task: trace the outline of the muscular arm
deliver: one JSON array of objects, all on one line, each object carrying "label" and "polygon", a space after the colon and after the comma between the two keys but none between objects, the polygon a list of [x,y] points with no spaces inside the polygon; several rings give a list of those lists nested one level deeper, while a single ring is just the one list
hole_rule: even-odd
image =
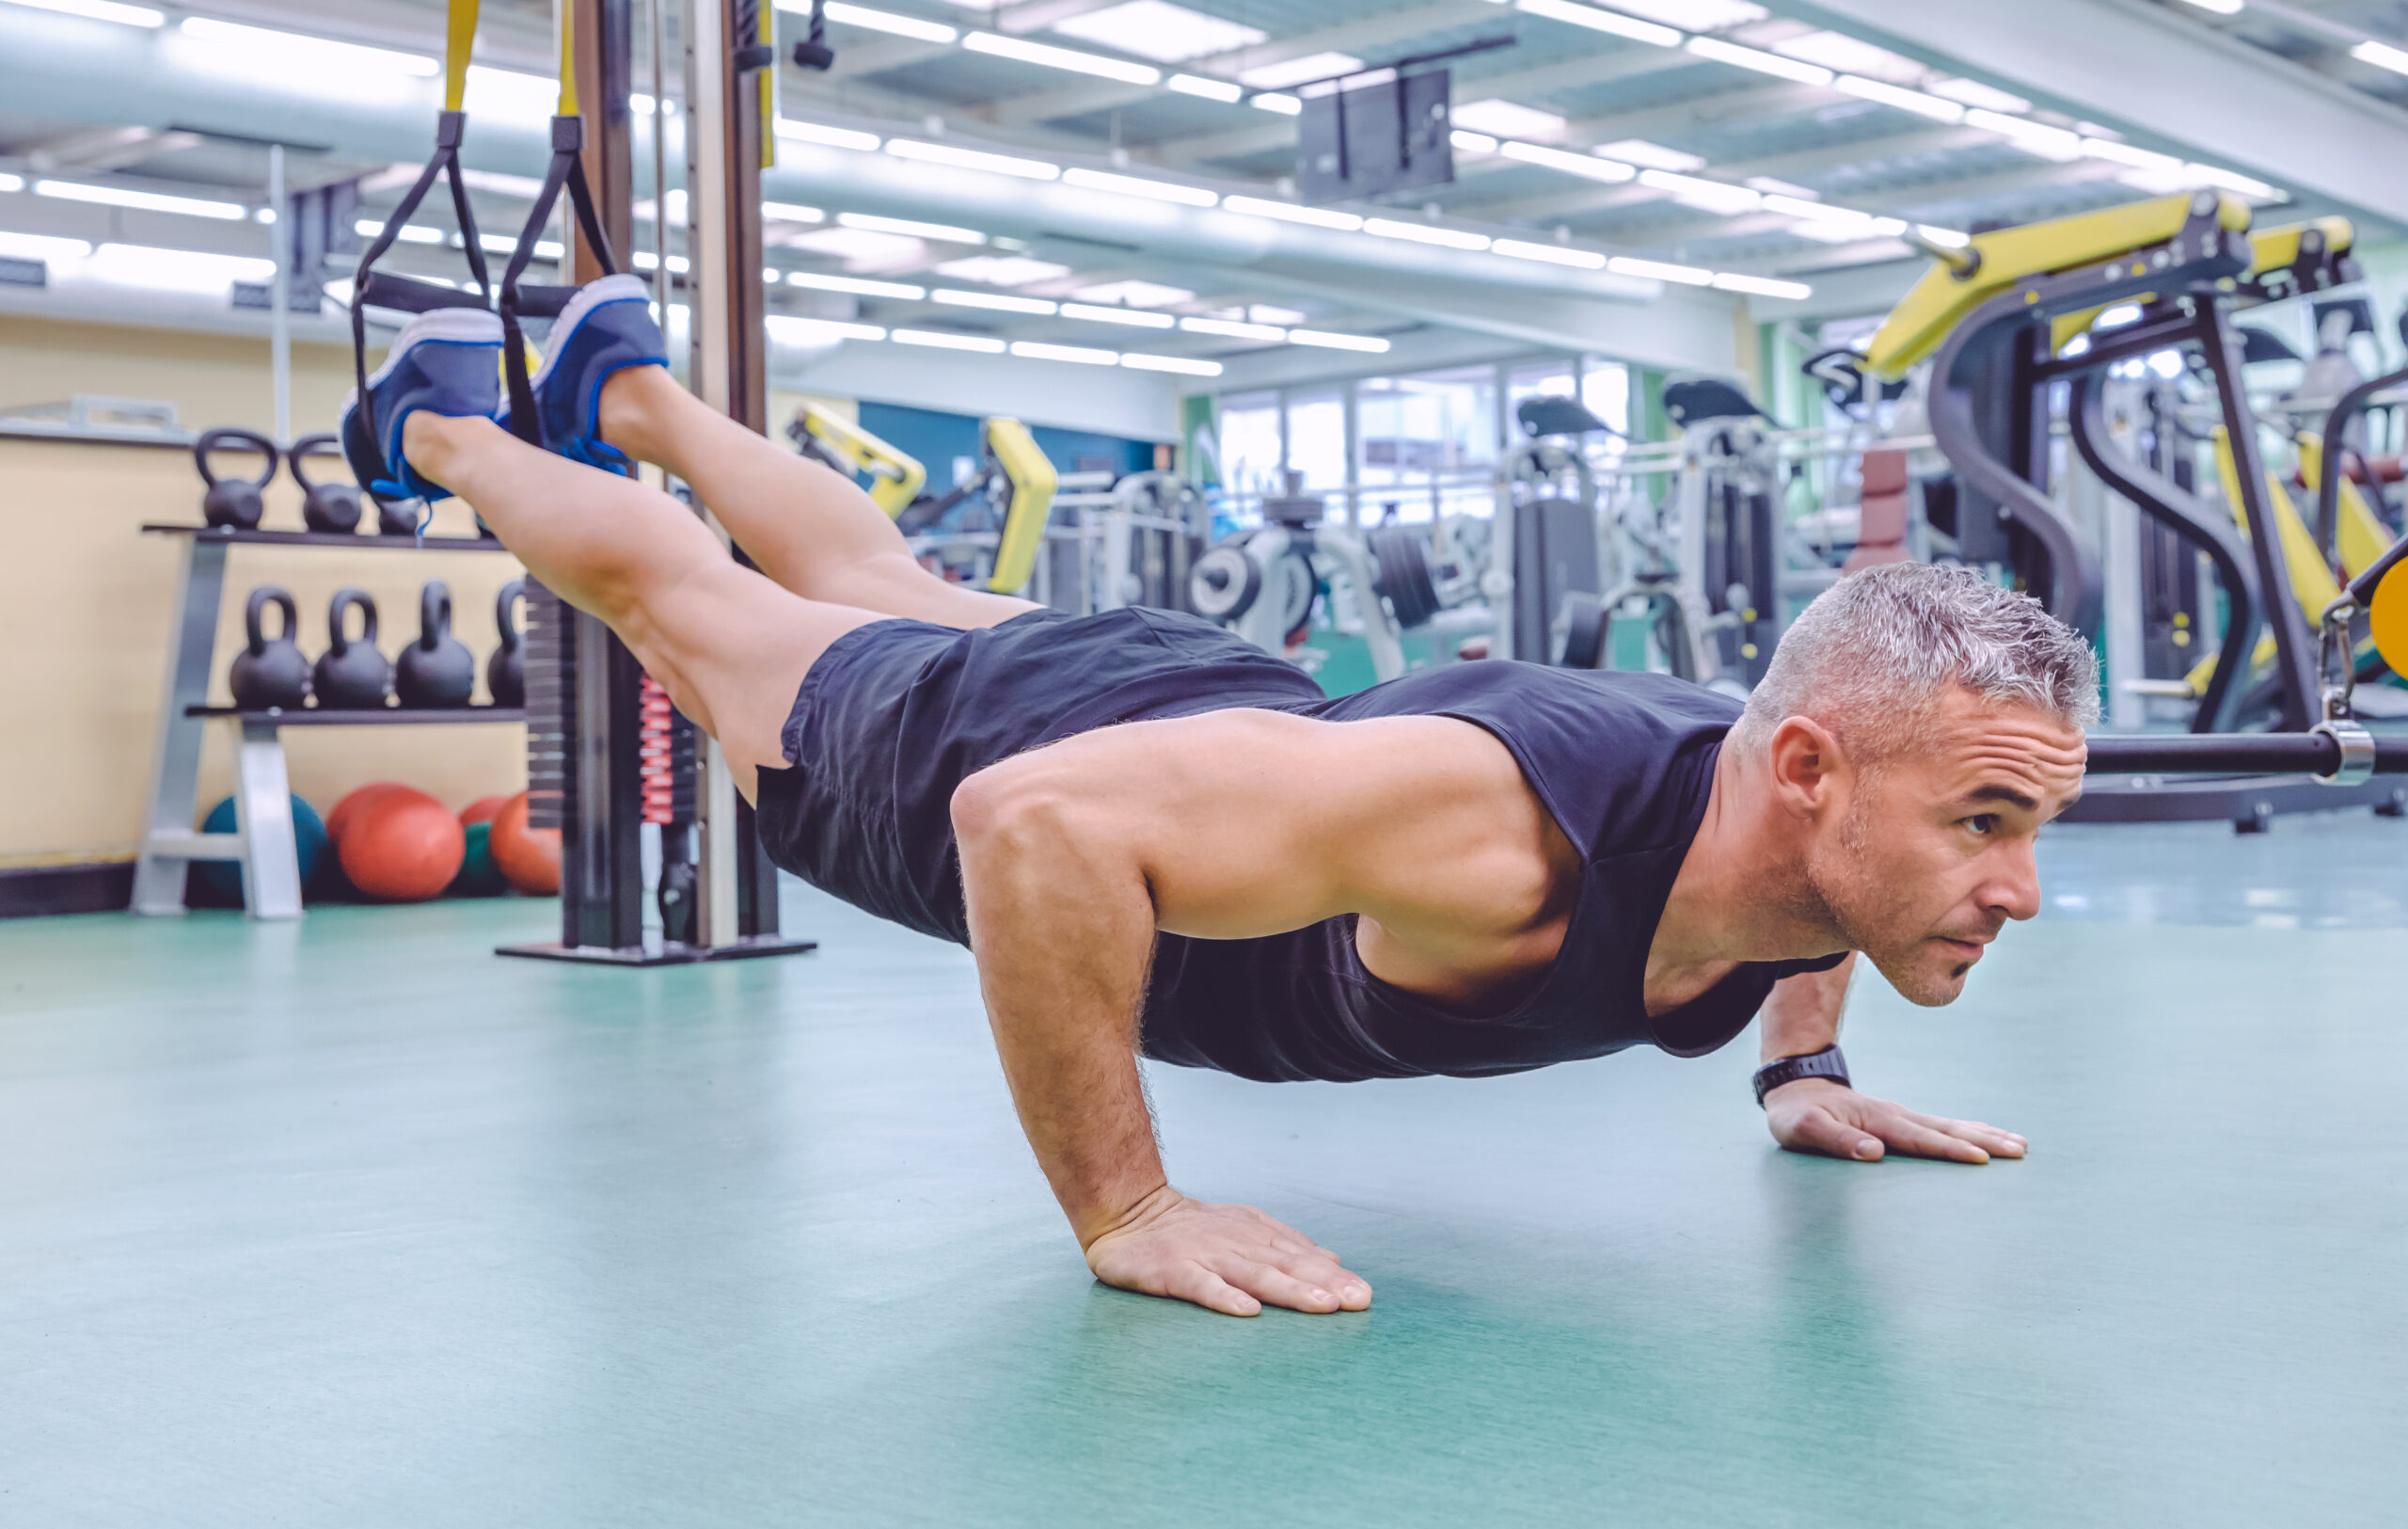
[{"label": "muscular arm", "polygon": [[[1977,1123],[1925,1115],[1825,1079],[1799,1079],[1770,1091],[1764,1101],[1768,1128],[1783,1148],[1864,1161],[1877,1160],[1891,1148],[1911,1155],[1972,1163],[1985,1163],[1992,1156],[2021,1157],[2026,1144],[2021,1137]],[[1761,1056],[1765,1061],[1809,1053],[1836,1043],[1857,957],[1853,954],[1830,971],[1797,974],[1776,984],[1761,1013]]]},{"label": "muscular arm", "polygon": [[1006,1077],[1032,1146],[1098,1277],[1116,1284],[1249,1315],[1265,1300],[1310,1312],[1368,1305],[1370,1286],[1301,1234],[1249,1207],[1199,1205],[1167,1187],[1136,1070],[1133,1033],[1157,929],[1213,939],[1271,934],[1353,911],[1394,929],[1444,928],[1476,941],[1484,926],[1510,935],[1517,906],[1545,902],[1544,818],[1500,744],[1468,725],[1424,717],[1329,725],[1266,712],[1234,711],[1106,729],[1016,757],[970,778],[953,800],[973,946]]}]

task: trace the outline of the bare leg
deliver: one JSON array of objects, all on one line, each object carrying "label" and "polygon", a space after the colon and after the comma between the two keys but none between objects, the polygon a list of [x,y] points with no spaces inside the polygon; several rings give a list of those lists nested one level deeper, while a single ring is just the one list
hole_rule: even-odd
[{"label": "bare leg", "polygon": [[635,457],[660,465],[695,486],[699,496],[750,556],[779,584],[804,597],[962,629],[990,627],[1038,607],[1032,602],[953,583],[920,567],[893,521],[857,486],[827,468],[784,449],[719,413],[684,389],[660,366],[625,368],[606,380],[600,396],[600,434],[607,442]]},{"label": "bare leg", "polygon": [[882,613],[801,597],[733,561],[707,528],[675,500],[641,484],[565,460],[523,443],[488,420],[443,418],[421,410],[404,423],[404,451],[413,464],[459,493],[548,589],[611,627],[686,715],[721,742],[742,795],[753,799],[758,768],[785,764],[781,735],[809,665],[841,634],[884,617]]}]

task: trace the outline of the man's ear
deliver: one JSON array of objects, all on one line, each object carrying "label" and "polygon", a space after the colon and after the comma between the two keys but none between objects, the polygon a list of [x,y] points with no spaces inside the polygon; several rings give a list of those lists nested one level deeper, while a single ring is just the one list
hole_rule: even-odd
[{"label": "man's ear", "polygon": [[1791,716],[1777,725],[1769,743],[1767,761],[1777,800],[1788,810],[1801,817],[1814,817],[1832,800],[1836,783],[1847,771],[1836,736],[1809,717]]}]

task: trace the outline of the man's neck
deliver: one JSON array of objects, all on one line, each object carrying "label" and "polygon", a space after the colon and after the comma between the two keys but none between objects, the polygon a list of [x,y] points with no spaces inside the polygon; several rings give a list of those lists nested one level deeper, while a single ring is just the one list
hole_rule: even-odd
[{"label": "man's neck", "polygon": [[1846,942],[1806,871],[1801,827],[1778,809],[1761,762],[1747,758],[1743,743],[1728,741],[1719,754],[1703,819],[1680,868],[1651,946],[1649,967],[1662,971],[1732,963],[1808,959],[1846,949]]}]

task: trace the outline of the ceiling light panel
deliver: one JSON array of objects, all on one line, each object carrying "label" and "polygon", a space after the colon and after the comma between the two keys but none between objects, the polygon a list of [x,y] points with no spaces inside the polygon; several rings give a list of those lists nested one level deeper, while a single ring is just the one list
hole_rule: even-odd
[{"label": "ceiling light panel", "polygon": [[1835,31],[1817,31],[1774,42],[1769,46],[1780,54],[1846,73],[1850,73],[1894,85],[1909,86],[1920,84],[1927,71],[1915,61]]},{"label": "ceiling light panel", "polygon": [[1560,137],[1568,123],[1561,116],[1500,99],[1492,98],[1455,105],[1450,116],[1454,126],[1501,137],[1551,142]]},{"label": "ceiling light panel", "polygon": [[46,10],[149,29],[163,26],[166,18],[162,12],[150,8],[118,3],[114,0],[12,0],[17,4]]},{"label": "ceiling light panel", "polygon": [[770,314],[764,319],[766,331],[773,341],[806,346],[823,345],[848,339],[876,341],[885,339],[888,331],[879,326],[784,314]]},{"label": "ceiling light panel", "polygon": [[1066,183],[1116,194],[1133,196],[1196,207],[1212,207],[1220,200],[1218,194],[1200,187],[1105,172],[1075,167],[1062,173]]},{"label": "ceiling light panel", "polygon": [[1670,193],[1676,201],[1706,211],[1728,215],[1755,209],[1762,201],[1762,194],[1749,188],[1658,169],[1642,169],[1637,177],[1641,183]]},{"label": "ceiling light panel", "polygon": [[784,274],[785,284],[799,288],[907,300],[921,300],[927,295],[925,288],[913,284],[814,272],[794,271]]},{"label": "ceiling light panel", "polygon": [[439,63],[429,56],[368,46],[192,15],[179,24],[179,31],[188,38],[239,51],[248,68],[322,72],[331,70],[427,78],[441,72]]},{"label": "ceiling light panel", "polygon": [[[823,12],[829,21],[874,31],[935,43],[951,43],[958,38],[960,30],[948,24],[848,4],[842,0],[827,0]],[[787,0],[777,8],[808,15],[812,8]]]},{"label": "ceiling light panel", "polygon": [[1221,374],[1223,368],[1220,362],[1196,358],[1174,357],[1135,353],[1123,353],[1119,364],[1125,368],[1210,377]]},{"label": "ceiling light panel", "polygon": [[1763,7],[1745,0],[1612,0],[1612,8],[1694,32],[1719,31],[1766,19],[1769,12]]},{"label": "ceiling light panel", "polygon": [[1608,258],[1608,269],[1615,274],[1652,279],[1682,284],[1703,286],[1711,283],[1715,273],[1703,268],[1622,256]]},{"label": "ceiling light panel", "polygon": [[1033,342],[1017,342],[1010,344],[1010,353],[1017,357],[1046,359],[1093,365],[1117,365],[1119,360],[1119,353],[1111,350]]},{"label": "ceiling light panel", "polygon": [[1629,165],[1590,154],[1529,144],[1510,141],[1501,145],[1500,152],[1506,156],[1606,183],[1620,183],[1631,180],[1636,172]]},{"label": "ceiling light panel", "polygon": [[1710,37],[1691,37],[1686,44],[1687,50],[1697,56],[1808,85],[1829,86],[1834,78],[1833,72],[1823,67],[1779,55],[1731,43]]},{"label": "ceiling light panel", "polygon": [[[838,214],[837,222],[845,228],[959,244],[984,245],[988,236],[976,231],[952,226],[855,213]],[[799,238],[788,243],[800,246],[806,242]]]},{"label": "ceiling light panel", "polygon": [[1361,215],[1341,211],[1232,195],[1224,198],[1221,206],[1225,210],[1347,231],[1359,231],[1364,221]]},{"label": "ceiling light panel", "polygon": [[[802,205],[766,200],[762,205],[763,216],[771,221],[803,224],[814,224],[826,221],[826,215],[823,210]],[[673,210],[678,204],[673,198],[672,204]]]},{"label": "ceiling light panel", "polygon": [[55,262],[79,259],[90,252],[93,247],[89,242],[80,239],[0,231],[0,257]]},{"label": "ceiling light panel", "polygon": [[1050,300],[1000,294],[940,288],[931,293],[932,299],[940,304],[993,311],[1049,316],[1055,312],[1057,305]]},{"label": "ceiling light panel", "polygon": [[774,120],[774,136],[832,147],[866,151],[878,150],[882,140],[876,134],[781,117]]},{"label": "ceiling light panel", "polygon": [[1625,139],[1597,146],[1592,151],[1596,155],[1636,166],[1684,172],[1704,168],[1708,162],[1702,156],[1640,139]]},{"label": "ceiling light panel", "polygon": [[248,210],[239,203],[155,193],[129,188],[54,180],[37,180],[32,186],[35,195],[61,199],[230,221],[245,220]]},{"label": "ceiling light panel", "polygon": [[1355,72],[1363,69],[1363,59],[1337,52],[1323,52],[1263,65],[1244,72],[1239,76],[1245,85],[1262,89],[1278,90],[1293,86]]},{"label": "ceiling light panel", "polygon": [[1307,346],[1377,354],[1387,352],[1391,343],[1384,338],[1303,329],[1291,329],[1287,333],[1290,343]]},{"label": "ceiling light panel", "polygon": [[890,267],[924,259],[927,247],[919,239],[905,235],[851,227],[818,230],[785,241],[784,248],[817,252],[857,264]]},{"label": "ceiling light panel", "polygon": [[1813,288],[1806,283],[1733,273],[1721,273],[1714,276],[1710,283],[1715,289],[1795,300],[1802,300],[1812,295]]},{"label": "ceiling light panel", "polygon": [[1953,78],[1934,82],[1925,87],[1931,93],[1968,105],[2004,113],[2021,113],[2031,111],[2033,104],[2028,100],[1970,79]]},{"label": "ceiling light panel", "polygon": [[1450,135],[1452,148],[1460,153],[1489,154],[1497,152],[1500,140],[1488,135],[1459,129],[1451,129]]},{"label": "ceiling light panel", "polygon": [[1177,322],[1171,314],[1141,310],[1071,302],[1060,304],[1059,312],[1062,317],[1090,322],[1113,324],[1132,327],[1153,328],[1171,328]]},{"label": "ceiling light panel", "polygon": [[1280,92],[1265,92],[1249,98],[1247,104],[1257,108],[1291,116],[1301,115],[1302,102],[1297,97]]},{"label": "ceiling light panel", "polygon": [[943,263],[934,268],[938,273],[957,279],[1004,287],[1017,287],[1063,278],[1071,274],[1069,267],[1030,257],[988,255],[962,258]]},{"label": "ceiling light panel", "polygon": [[1088,302],[1145,309],[1164,308],[1192,301],[1196,295],[1193,291],[1136,279],[1078,288],[1072,295]]},{"label": "ceiling light panel", "polygon": [[1465,231],[1435,225],[1402,222],[1388,219],[1371,218],[1365,221],[1363,231],[1381,237],[1465,250],[1485,250],[1491,242],[1488,236]]},{"label": "ceiling light panel", "polygon": [[1006,348],[1006,342],[999,339],[945,332],[896,328],[889,331],[888,338],[895,342],[987,354],[1003,354]]},{"label": "ceiling light panel", "polygon": [[1302,311],[1266,304],[1252,304],[1245,309],[1244,317],[1251,322],[1274,326],[1291,326],[1302,323],[1307,315]]},{"label": "ceiling light panel", "polygon": [[1606,257],[1598,252],[1565,246],[1533,243],[1510,239],[1497,239],[1491,245],[1491,252],[1508,257],[1589,270],[1602,269],[1607,263]]},{"label": "ceiling light panel", "polygon": [[1676,28],[1568,0],[1517,0],[1517,8],[1528,13],[1660,47],[1678,47],[1684,35]]},{"label": "ceiling light panel", "polygon": [[1255,46],[1267,40],[1267,34],[1257,28],[1159,0],[1129,0],[1122,4],[1055,22],[1050,29],[1063,35],[1163,63],[1177,63],[1199,56]]},{"label": "ceiling light panel", "polygon": [[957,146],[897,138],[887,141],[884,151],[895,157],[1036,180],[1055,180],[1062,174],[1060,167],[1043,161],[963,148]]},{"label": "ceiling light panel", "polygon": [[1953,124],[1962,120],[1968,109],[1956,101],[1861,75],[1842,74],[1833,82],[1836,88],[1844,92],[1941,122]]},{"label": "ceiling light panel", "polygon": [[1281,327],[1232,320],[1190,316],[1180,320],[1180,327],[1186,331],[1228,338],[1273,342],[1283,341],[1288,331]]},{"label": "ceiling light panel", "polygon": [[1234,82],[1186,73],[1174,73],[1164,83],[1169,90],[1226,104],[1234,104],[1242,97],[1244,88]]},{"label": "ceiling light panel", "polygon": [[1153,67],[991,32],[973,31],[964,38],[962,45],[969,50],[1027,63],[1146,86],[1160,84],[1163,72]]}]

